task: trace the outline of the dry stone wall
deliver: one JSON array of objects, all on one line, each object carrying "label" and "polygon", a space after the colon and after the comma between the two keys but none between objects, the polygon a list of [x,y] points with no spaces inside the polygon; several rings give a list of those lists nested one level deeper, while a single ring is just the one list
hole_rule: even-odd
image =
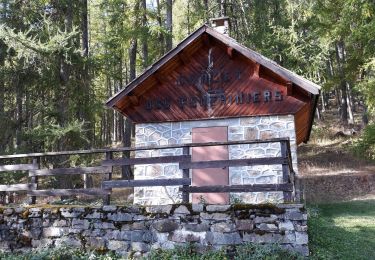
[{"label": "dry stone wall", "polygon": [[[136,124],[136,146],[153,146],[188,143],[192,143],[192,129],[198,127],[205,127],[226,126],[228,129],[228,141],[263,139],[286,137],[290,137],[294,171],[297,172],[296,140],[295,131],[294,116],[290,115],[284,115],[282,116],[265,116],[219,119],[193,121],[158,123]],[[236,185],[241,184],[268,184],[281,183],[282,174],[281,165],[274,165],[272,166],[234,167],[229,168],[229,176],[230,184]],[[134,198],[134,202],[138,204],[160,204],[177,203],[181,201],[181,194],[176,187],[157,187],[135,188]],[[271,143],[269,144],[235,145],[229,147],[229,155],[230,159],[257,158],[261,157],[280,156],[280,143]],[[178,169],[178,164],[161,164],[157,165],[136,165],[134,174],[136,179],[169,178],[177,178],[182,177],[182,171]],[[240,201],[246,203],[279,203],[283,202],[282,192],[259,192],[257,193],[232,193],[231,196],[232,201]],[[172,155],[182,155],[182,149],[166,149],[168,150],[138,151],[135,157],[165,156]]]},{"label": "dry stone wall", "polygon": [[277,243],[286,248],[308,255],[307,214],[302,205],[294,204],[266,205],[255,205],[243,204],[227,205],[178,204],[174,205],[116,207],[112,205],[99,208],[85,208],[81,207],[63,208],[43,208],[39,207],[31,208],[8,208],[0,210],[0,250],[7,251],[25,251],[38,248],[66,246],[79,248],[87,250],[112,251],[124,256],[139,256],[146,255],[150,250],[159,248],[170,249],[177,245],[195,244],[199,251],[215,249],[225,247],[230,248],[237,245],[249,242],[254,243]]}]

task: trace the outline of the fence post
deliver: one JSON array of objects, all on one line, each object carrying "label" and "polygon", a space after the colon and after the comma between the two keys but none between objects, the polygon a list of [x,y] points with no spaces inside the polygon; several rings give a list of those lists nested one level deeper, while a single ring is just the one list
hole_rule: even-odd
[{"label": "fence post", "polygon": [[[40,157],[34,157],[32,161],[32,163],[35,167],[35,169],[39,169],[40,167]],[[31,184],[35,184],[35,190],[37,190],[38,186],[37,188],[38,182],[38,176],[32,176],[31,179]],[[31,204],[35,204],[36,202],[36,196],[32,196],[31,199]]]},{"label": "fence post", "polygon": [[[182,202],[185,203],[189,203],[189,193],[187,191],[183,191],[182,196]],[[186,146],[188,147],[183,147],[183,155],[189,155],[190,153],[190,147]],[[189,178],[189,169],[183,169],[183,178]],[[188,185],[183,185],[183,188],[187,188],[190,186]]]},{"label": "fence post", "polygon": [[[110,205],[110,194],[106,195],[105,196],[103,202],[104,205]],[[106,174],[105,179],[107,180],[111,180],[112,178],[113,166],[111,166],[111,168],[110,172]],[[112,160],[113,158],[113,152],[109,151],[107,151],[106,154],[106,160]]]},{"label": "fence post", "polygon": [[[283,183],[289,183],[290,181],[289,173],[288,154],[287,145],[287,141],[280,141],[281,153],[281,155],[284,159],[285,160],[282,165],[283,181]],[[285,191],[283,192],[284,202],[291,202],[292,200],[292,192],[285,192]]]}]

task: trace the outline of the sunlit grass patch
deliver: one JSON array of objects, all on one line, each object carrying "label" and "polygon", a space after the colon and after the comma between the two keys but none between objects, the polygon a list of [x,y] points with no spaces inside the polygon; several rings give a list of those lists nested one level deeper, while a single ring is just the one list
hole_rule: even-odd
[{"label": "sunlit grass patch", "polygon": [[375,200],[369,200],[365,201],[356,201],[319,205],[316,207],[310,207],[309,226],[309,236],[310,248],[312,252],[312,259],[375,259]]}]

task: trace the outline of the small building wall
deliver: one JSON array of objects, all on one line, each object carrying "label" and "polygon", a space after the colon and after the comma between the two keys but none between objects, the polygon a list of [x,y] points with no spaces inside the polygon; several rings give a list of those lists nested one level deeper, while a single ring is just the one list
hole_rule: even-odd
[{"label": "small building wall", "polygon": [[[293,115],[284,115],[282,116],[264,116],[218,119],[160,123],[155,123],[137,124],[135,142],[136,146],[151,146],[192,143],[192,129],[198,127],[228,126],[228,141],[263,139],[286,137],[290,137],[294,171],[297,173],[296,140],[294,117]],[[282,172],[281,165],[276,165],[268,166],[259,166],[229,167],[229,181],[231,185],[246,184],[273,184],[282,182]],[[134,193],[134,203],[139,204],[157,205],[162,204],[177,203],[181,201],[181,194],[178,190],[178,187],[170,186],[172,187],[157,187],[135,188]],[[280,156],[280,143],[271,143],[268,144],[234,145],[229,147],[229,159],[235,159],[254,158],[275,156]],[[177,164],[170,164],[148,165],[139,165],[135,166],[134,179],[172,178],[182,177],[182,173]],[[231,201],[240,201],[246,203],[264,203],[268,202],[277,203],[283,202],[282,192],[258,192],[254,193],[231,193]],[[154,156],[182,155],[182,148],[171,149],[152,151],[136,151],[136,158]]]},{"label": "small building wall", "polygon": [[112,205],[99,208],[85,207],[65,207],[4,208],[0,210],[0,250],[8,252],[23,252],[32,250],[65,246],[71,248],[80,248],[84,250],[112,251],[130,259],[146,256],[151,249],[169,249],[190,243],[202,251],[236,246],[244,243],[279,244],[285,248],[299,252],[304,255],[308,255],[307,213],[301,204],[261,205],[228,205],[176,204],[178,205],[116,207]]}]

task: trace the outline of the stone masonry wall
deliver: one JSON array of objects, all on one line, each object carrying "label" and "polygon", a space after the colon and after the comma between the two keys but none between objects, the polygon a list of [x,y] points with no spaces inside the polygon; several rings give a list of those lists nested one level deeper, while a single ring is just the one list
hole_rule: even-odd
[{"label": "stone masonry wall", "polygon": [[195,244],[199,251],[229,247],[249,242],[256,243],[277,243],[286,248],[308,255],[307,214],[302,205],[292,204],[268,205],[258,205],[240,204],[228,205],[179,204],[175,205],[143,206],[118,207],[112,205],[99,208],[79,207],[63,208],[55,207],[43,208],[39,207],[29,208],[0,208],[0,250],[13,252],[50,247],[57,247],[64,246],[80,248],[86,250],[113,251],[124,256],[139,256],[147,254],[150,250],[159,248],[170,249],[177,245]]},{"label": "stone masonry wall", "polygon": [[[266,116],[235,118],[218,119],[194,121],[159,123],[137,124],[135,142],[136,146],[152,146],[176,144],[192,143],[192,129],[198,127],[203,127],[224,126],[228,127],[228,141],[264,139],[283,137],[289,137],[291,142],[291,149],[294,169],[297,174],[296,142],[294,118],[291,114],[283,116]],[[246,184],[266,184],[281,183],[282,179],[282,174],[281,165],[276,165],[272,166],[229,167],[229,179],[231,185]],[[134,197],[134,203],[139,204],[164,204],[177,203],[181,201],[181,194],[176,187],[157,187],[135,188]],[[258,158],[260,157],[280,156],[280,143],[272,143],[270,144],[238,145],[230,146],[229,151],[230,159]],[[157,165],[136,165],[134,174],[136,179],[171,178],[177,178],[182,177],[182,171],[178,169],[178,164],[161,164]],[[231,202],[240,200],[245,203],[279,203],[283,202],[282,192],[259,192],[255,193],[231,193]],[[136,152],[136,157],[162,156],[175,155],[182,155],[182,149],[168,149],[164,150],[142,151]]]}]

